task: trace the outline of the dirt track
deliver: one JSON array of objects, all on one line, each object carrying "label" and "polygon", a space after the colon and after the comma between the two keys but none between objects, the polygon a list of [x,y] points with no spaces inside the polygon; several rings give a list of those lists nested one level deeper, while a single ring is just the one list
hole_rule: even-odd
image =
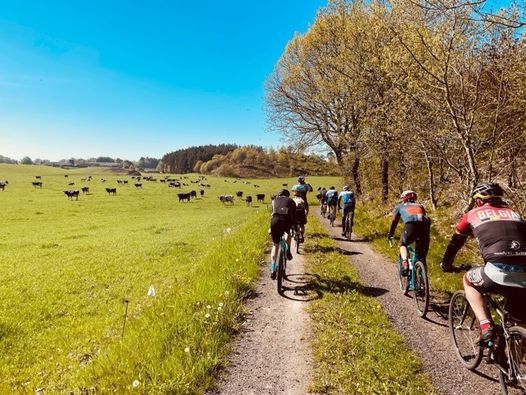
[{"label": "dirt track", "polygon": [[[228,369],[218,384],[218,389],[208,395],[227,394],[257,395],[262,394],[306,394],[311,378],[310,374],[312,361],[308,340],[309,317],[304,309],[311,295],[300,292],[308,279],[303,273],[303,257],[295,255],[288,268],[289,278],[292,282],[286,284],[291,288],[282,296],[278,295],[275,281],[270,280],[267,265],[263,268],[254,297],[248,302],[247,307],[250,312],[243,326],[243,331],[236,343]],[[448,301],[431,300],[431,310],[425,319],[418,317],[413,299],[402,295],[399,286],[395,265],[383,256],[373,251],[367,242],[357,240],[354,234],[352,243],[340,238],[341,227],[329,228],[327,220],[320,218],[338,244],[342,253],[349,256],[350,264],[354,264],[364,285],[382,290],[377,297],[387,313],[395,328],[404,336],[408,346],[420,356],[437,392],[444,394],[501,394],[495,368],[482,362],[477,372],[469,372],[458,362],[452,348],[447,325],[447,311]],[[295,295],[294,288],[300,289],[299,295]]]},{"label": "dirt track", "polygon": [[263,266],[254,297],[248,301],[247,308],[250,313],[243,325],[242,333],[234,346],[234,352],[224,376],[219,381],[217,390],[208,394],[251,395],[278,394],[303,395],[308,393],[307,389],[310,384],[311,352],[309,346],[309,317],[305,309],[309,296],[301,291],[307,280],[303,274],[303,259],[301,255],[294,254],[294,259],[287,264],[288,281],[284,283],[288,288],[282,297],[277,292],[276,282],[270,279],[268,265]]}]

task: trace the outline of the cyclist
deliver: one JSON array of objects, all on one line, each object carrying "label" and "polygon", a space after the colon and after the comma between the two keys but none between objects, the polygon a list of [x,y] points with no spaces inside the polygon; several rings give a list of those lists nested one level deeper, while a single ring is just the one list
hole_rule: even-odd
[{"label": "cyclist", "polygon": [[313,189],[311,185],[305,182],[305,177],[303,176],[299,176],[298,179],[298,184],[294,185],[292,188],[292,192],[299,191],[301,196],[305,202],[305,208],[308,215],[308,213],[309,209],[307,197],[307,193],[313,191]]},{"label": "cyclist", "polygon": [[338,195],[338,209],[341,209],[343,204],[342,219],[342,236],[344,236],[346,230],[345,226],[347,215],[351,215],[351,228],[353,223],[354,217],[355,201],[354,192],[350,191],[350,187],[346,185],[343,187],[343,191]]},{"label": "cyclist", "polygon": [[401,218],[405,226],[400,238],[400,255],[402,259],[403,275],[407,275],[407,270],[409,266],[407,246],[416,241],[416,245],[415,250],[419,259],[425,264],[429,247],[430,225],[431,221],[427,216],[424,206],[416,202],[417,198],[417,193],[411,190],[403,191],[400,197],[403,202],[396,206],[393,212],[393,218],[388,236],[389,240],[393,237],[397,224]]},{"label": "cyclist", "polygon": [[502,199],[503,189],[496,183],[481,183],[474,188],[472,195],[476,206],[462,217],[446,249],[440,265],[441,269],[446,272],[452,271],[454,258],[470,234],[477,239],[485,264],[471,269],[465,273],[463,281],[466,297],[479,321],[481,336],[478,342],[487,343],[494,336],[493,323],[482,294],[488,292],[507,295],[509,311],[523,310],[524,290],[526,286],[526,224],[517,213],[510,209]]},{"label": "cyclist", "polygon": [[296,225],[296,204],[290,197],[290,192],[286,189],[281,189],[272,201],[272,213],[270,231],[272,237],[273,245],[271,253],[271,279],[275,280],[276,276],[277,264],[276,265],[278,245],[284,233],[287,233],[287,238],[286,242],[288,247],[286,252],[288,261],[292,259],[291,248],[290,250],[291,240],[291,228]]},{"label": "cyclist", "polygon": [[318,190],[319,192],[317,196],[321,206],[320,211],[322,215],[323,216],[324,216],[327,208],[325,204],[325,199],[327,191],[325,187],[320,187]]},{"label": "cyclist", "polygon": [[307,222],[305,204],[305,200],[301,197],[301,193],[298,191],[294,191],[294,196],[292,199],[296,205],[296,219],[299,233],[300,237],[300,242],[303,243],[304,241],[304,237],[305,225]]},{"label": "cyclist", "polygon": [[327,192],[325,196],[325,203],[328,208],[328,210],[329,214],[330,213],[332,209],[335,215],[336,212],[336,206],[338,202],[338,193],[335,188],[334,186],[331,186]]}]

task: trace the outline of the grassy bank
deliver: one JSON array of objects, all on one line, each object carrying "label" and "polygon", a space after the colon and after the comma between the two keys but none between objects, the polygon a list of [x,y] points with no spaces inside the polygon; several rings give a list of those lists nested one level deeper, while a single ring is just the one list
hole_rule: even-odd
[{"label": "grassy bank", "polygon": [[313,274],[314,279],[313,287],[321,293],[322,297],[312,303],[310,310],[313,326],[313,347],[315,356],[314,383],[311,390],[317,393],[352,394],[393,393],[420,394],[433,392],[429,379],[421,370],[421,362],[407,348],[403,340],[392,327],[387,316],[372,294],[371,290],[359,283],[358,276],[346,256],[340,254],[336,244],[317,220],[313,218],[309,222],[305,248],[308,272]]}]

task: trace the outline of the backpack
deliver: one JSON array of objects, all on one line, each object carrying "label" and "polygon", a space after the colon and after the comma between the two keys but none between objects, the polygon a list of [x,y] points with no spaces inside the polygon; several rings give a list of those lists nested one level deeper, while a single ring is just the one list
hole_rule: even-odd
[{"label": "backpack", "polygon": [[279,196],[274,199],[272,205],[273,211],[272,209],[272,214],[275,215],[288,215],[289,213],[289,198],[284,196]]}]

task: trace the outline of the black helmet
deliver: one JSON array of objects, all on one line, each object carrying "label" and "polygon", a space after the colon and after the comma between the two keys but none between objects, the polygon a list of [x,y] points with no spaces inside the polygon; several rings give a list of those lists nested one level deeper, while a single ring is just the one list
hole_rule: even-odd
[{"label": "black helmet", "polygon": [[503,195],[503,191],[499,184],[495,183],[479,183],[473,190],[471,195],[473,199],[478,199],[487,200],[496,198],[501,199]]},{"label": "black helmet", "polygon": [[304,182],[305,181],[305,177],[303,176],[299,176],[298,178],[298,182]]},{"label": "black helmet", "polygon": [[286,189],[282,189],[278,192],[277,196],[283,196],[290,197],[290,192]]}]

